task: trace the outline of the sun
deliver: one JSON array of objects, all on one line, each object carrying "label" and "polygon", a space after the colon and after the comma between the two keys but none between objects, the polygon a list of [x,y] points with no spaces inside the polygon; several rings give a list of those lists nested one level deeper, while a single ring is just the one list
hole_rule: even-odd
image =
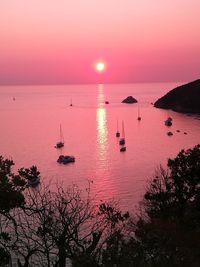
[{"label": "sun", "polygon": [[100,61],[98,62],[97,62],[95,66],[96,70],[96,71],[101,72],[105,71],[105,63],[101,61]]}]

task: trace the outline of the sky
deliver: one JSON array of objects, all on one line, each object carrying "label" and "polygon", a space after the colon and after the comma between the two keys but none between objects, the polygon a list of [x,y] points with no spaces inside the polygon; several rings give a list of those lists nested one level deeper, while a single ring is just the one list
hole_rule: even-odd
[{"label": "sky", "polygon": [[[200,77],[200,0],[75,0],[0,0],[0,84],[50,84],[85,83],[116,83],[149,82],[190,81]],[[98,73],[93,66],[100,60],[106,64],[105,72]]]}]

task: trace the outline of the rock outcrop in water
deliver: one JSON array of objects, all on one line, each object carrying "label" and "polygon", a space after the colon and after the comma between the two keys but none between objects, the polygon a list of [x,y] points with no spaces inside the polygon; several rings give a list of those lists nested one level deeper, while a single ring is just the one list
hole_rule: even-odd
[{"label": "rock outcrop in water", "polygon": [[126,103],[131,104],[139,102],[134,98],[132,96],[128,96],[127,98],[122,101],[122,103]]},{"label": "rock outcrop in water", "polygon": [[184,85],[178,87],[170,91],[165,95],[159,99],[154,103],[154,107],[159,108],[167,109],[171,109],[178,112],[189,113],[200,113],[200,79],[194,81]]}]

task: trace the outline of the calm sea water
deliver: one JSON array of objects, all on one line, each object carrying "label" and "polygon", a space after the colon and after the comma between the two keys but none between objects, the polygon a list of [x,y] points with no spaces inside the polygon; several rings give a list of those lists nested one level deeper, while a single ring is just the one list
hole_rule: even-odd
[{"label": "calm sea water", "polygon": [[[154,108],[151,103],[155,101],[165,93],[178,85],[178,83],[149,83],[144,84],[93,85],[34,86],[0,86],[0,153],[5,157],[13,159],[16,164],[15,168],[26,167],[37,165],[41,172],[42,178],[45,182],[49,181],[63,183],[63,187],[75,183],[84,189],[87,185],[89,180],[93,181],[92,190],[99,200],[105,200],[114,198],[119,200],[122,208],[131,210],[136,205],[143,195],[147,180],[155,173],[155,169],[161,164],[165,166],[168,158],[173,157],[183,148],[189,148],[200,142],[200,120],[196,115],[191,116]],[[123,153],[119,151],[118,140],[115,136],[117,125],[117,117],[119,122],[119,130],[121,130],[121,123],[124,119],[127,151]],[[59,165],[56,160],[61,153],[76,156],[76,163],[67,165]],[[59,139],[59,127],[61,123],[65,140],[65,146],[62,150],[58,150],[53,147]],[[131,95],[138,100],[139,104],[128,105],[120,103],[127,95]],[[164,120],[169,116],[173,117],[173,126],[169,129],[164,124]],[[138,105],[142,121],[137,121]],[[170,137],[166,134],[169,130],[175,134]],[[74,106],[69,107],[71,98]],[[105,105],[105,101],[109,101],[109,105]],[[176,130],[180,130],[179,134]]]}]

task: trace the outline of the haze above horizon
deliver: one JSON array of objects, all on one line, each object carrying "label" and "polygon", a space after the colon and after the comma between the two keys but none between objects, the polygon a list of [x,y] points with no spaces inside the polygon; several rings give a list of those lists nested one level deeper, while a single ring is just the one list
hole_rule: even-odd
[{"label": "haze above horizon", "polygon": [[[0,1],[0,84],[56,84],[79,83],[119,83],[167,81],[191,81],[200,77],[200,18],[199,14],[200,0],[176,0],[172,1],[140,0],[75,0],[71,1],[61,0],[57,3],[52,0],[9,0],[11,1]],[[95,72],[95,64],[99,61],[105,63],[107,69],[103,72]]]}]

